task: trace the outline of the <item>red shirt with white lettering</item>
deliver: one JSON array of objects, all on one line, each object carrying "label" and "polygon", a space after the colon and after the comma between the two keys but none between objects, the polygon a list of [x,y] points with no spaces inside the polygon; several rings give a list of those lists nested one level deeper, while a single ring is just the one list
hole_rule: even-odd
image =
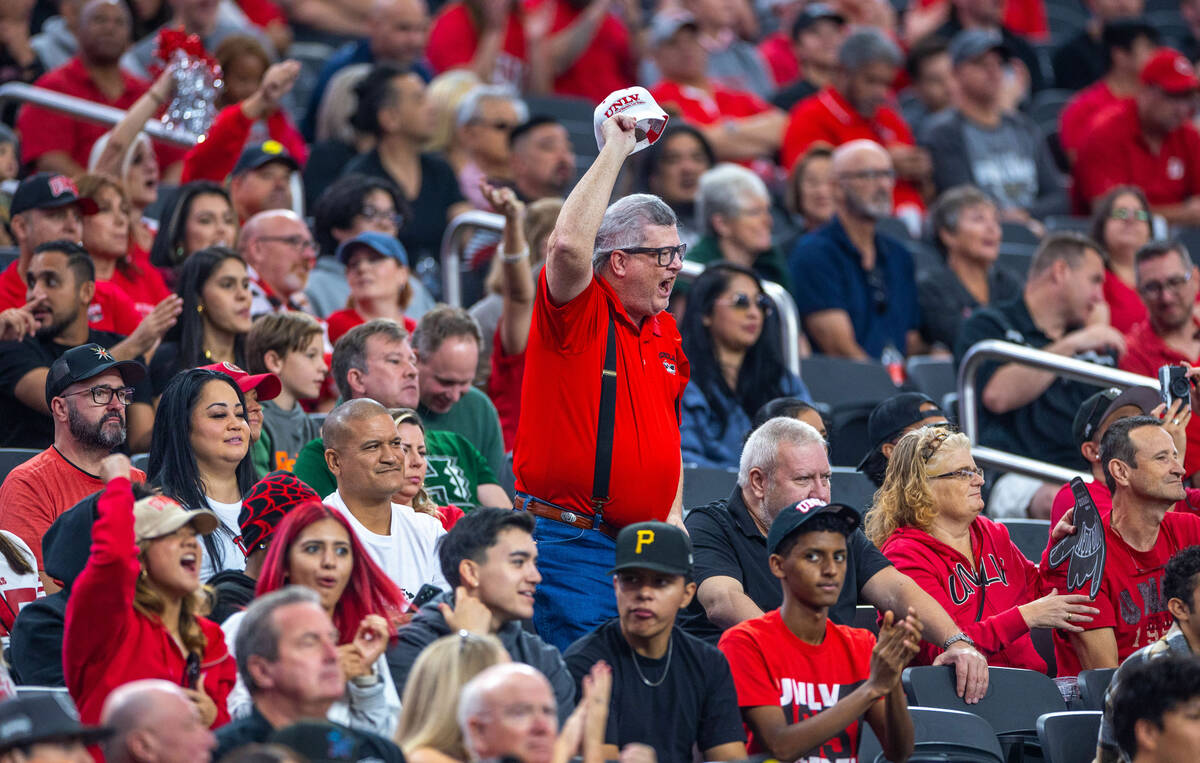
[{"label": "red shirt with white lettering", "polygon": [[[824,639],[820,645],[812,645],[799,638],[784,623],[778,608],[760,617],[742,622],[726,631],[717,644],[728,660],[741,708],[767,706],[783,708],[787,724],[797,723],[835,705],[840,698],[848,695],[869,678],[871,654],[877,639],[870,631],[838,625],[827,620]],[[862,730],[860,718],[797,761],[801,763],[855,759]],[[747,727],[748,751],[752,756],[767,751]]]},{"label": "red shirt with white lettering", "polygon": [[1073,169],[1076,210],[1086,214],[1094,201],[1117,185],[1135,185],[1143,190],[1152,206],[1181,203],[1200,192],[1200,132],[1187,121],[1168,134],[1156,152],[1143,137],[1135,100],[1128,100],[1111,109],[1094,124],[1079,149]]},{"label": "red shirt with white lettering", "polygon": [[[1091,622],[1079,624],[1086,630],[1112,628],[1116,641],[1118,663],[1135,651],[1161,638],[1172,625],[1173,619],[1161,594],[1164,567],[1172,555],[1180,549],[1200,543],[1200,517],[1173,511],[1164,515],[1154,547],[1146,552],[1135,551],[1110,525],[1111,515],[1102,517],[1107,547],[1105,565],[1100,591],[1092,605],[1101,611]],[[1053,635],[1058,676],[1075,676],[1081,669],[1080,661],[1068,640],[1057,629]],[[1065,593],[1068,564],[1064,563],[1057,568],[1044,572],[1046,588],[1057,587],[1060,593]]]},{"label": "red shirt with white lettering", "polygon": [[[435,72],[439,74],[450,69],[469,67],[476,53],[479,40],[479,32],[462,0],[456,0],[445,5],[434,20],[431,27],[427,47],[427,57]],[[508,84],[521,88],[525,72],[526,46],[524,32],[517,13],[509,13],[501,49],[497,57],[492,79],[492,84]]]}]

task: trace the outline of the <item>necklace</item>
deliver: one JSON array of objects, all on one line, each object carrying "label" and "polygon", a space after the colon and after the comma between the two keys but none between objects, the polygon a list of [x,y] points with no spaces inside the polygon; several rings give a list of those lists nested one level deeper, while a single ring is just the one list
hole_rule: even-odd
[{"label": "necklace", "polygon": [[662,674],[657,682],[652,682],[646,678],[642,671],[641,671],[636,650],[631,648],[635,669],[640,679],[644,685],[653,688],[660,686],[665,680],[669,671],[673,649],[673,637],[669,642],[665,666]]}]

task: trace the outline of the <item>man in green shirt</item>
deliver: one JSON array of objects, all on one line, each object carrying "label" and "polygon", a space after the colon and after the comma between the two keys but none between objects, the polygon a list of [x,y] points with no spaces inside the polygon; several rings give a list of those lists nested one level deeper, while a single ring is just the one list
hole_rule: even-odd
[{"label": "man in green shirt", "polygon": [[[353,328],[338,341],[333,353],[332,372],[342,399],[371,398],[388,408],[415,408],[418,402],[419,388],[415,357],[403,325],[390,320],[377,319]],[[495,472],[471,442],[457,433],[438,430],[426,420],[426,440],[428,467],[424,488],[436,505],[455,505],[467,511],[478,505],[511,508],[511,500],[499,484]],[[293,473],[323,497],[336,491],[336,481],[326,465],[323,439],[317,438],[306,444],[296,460]]]}]

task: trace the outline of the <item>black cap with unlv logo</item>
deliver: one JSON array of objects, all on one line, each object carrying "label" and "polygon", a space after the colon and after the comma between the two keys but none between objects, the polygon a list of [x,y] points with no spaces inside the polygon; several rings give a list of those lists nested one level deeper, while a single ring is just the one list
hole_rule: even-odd
[{"label": "black cap with unlv logo", "polygon": [[58,208],[77,203],[84,215],[96,214],[98,207],[90,197],[80,197],[73,179],[64,175],[42,172],[29,176],[20,183],[13,195],[9,214],[16,215],[29,210]]},{"label": "black cap with unlv logo", "polygon": [[810,519],[818,514],[829,513],[834,515],[845,523],[847,535],[859,527],[861,521],[858,512],[848,505],[839,503],[826,503],[815,497],[791,505],[783,509],[772,523],[767,536],[766,548],[768,555],[774,554],[783,541]]}]

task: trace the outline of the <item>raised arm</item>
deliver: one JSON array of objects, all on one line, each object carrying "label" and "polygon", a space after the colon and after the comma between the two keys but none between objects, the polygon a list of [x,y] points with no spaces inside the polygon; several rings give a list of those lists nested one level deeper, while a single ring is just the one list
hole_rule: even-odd
[{"label": "raised arm", "polygon": [[168,66],[151,86],[127,111],[125,116],[113,129],[106,145],[97,161],[94,171],[118,177],[123,177],[121,165],[123,159],[133,142],[148,120],[154,116],[170,99],[174,91],[174,66]]},{"label": "raised arm", "polygon": [[619,114],[604,121],[602,129],[606,142],[596,159],[565,201],[550,239],[546,266],[546,279],[551,303],[559,305],[565,304],[584,291],[593,277],[591,260],[596,237],[616,181],[625,160],[631,153],[635,144],[635,119]]},{"label": "raised arm", "polygon": [[496,188],[484,181],[481,185],[482,193],[494,210],[505,217],[502,247],[496,254],[500,259],[500,288],[502,299],[502,309],[499,327],[499,338],[505,354],[514,355],[523,352],[527,345],[533,312],[535,289],[530,261],[530,249],[524,235],[525,206],[510,188]]}]

